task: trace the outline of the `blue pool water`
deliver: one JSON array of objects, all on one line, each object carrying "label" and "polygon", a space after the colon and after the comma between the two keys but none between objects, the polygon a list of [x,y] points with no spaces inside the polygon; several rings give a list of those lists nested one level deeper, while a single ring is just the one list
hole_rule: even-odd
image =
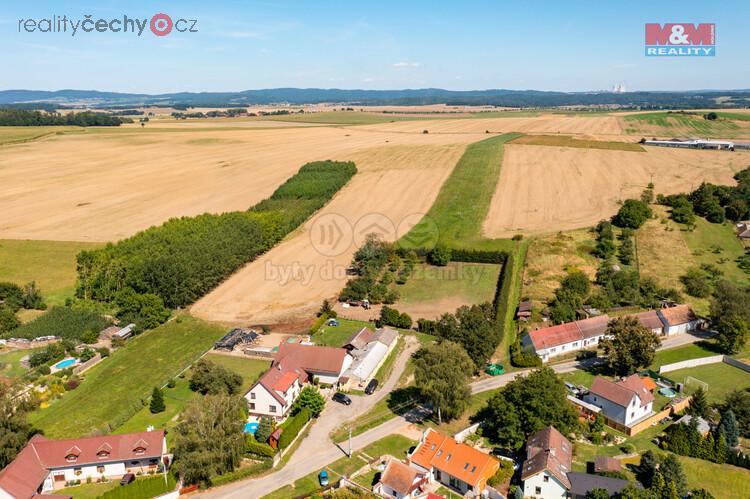
[{"label": "blue pool water", "polygon": [[258,423],[256,422],[250,422],[245,424],[244,429],[244,433],[253,434],[255,434],[258,428]]},{"label": "blue pool water", "polygon": [[676,396],[676,392],[670,388],[661,388],[659,391],[660,394],[669,398],[672,398]]},{"label": "blue pool water", "polygon": [[76,362],[76,359],[66,359],[54,365],[55,368],[60,369],[64,369],[71,366],[72,365]]}]

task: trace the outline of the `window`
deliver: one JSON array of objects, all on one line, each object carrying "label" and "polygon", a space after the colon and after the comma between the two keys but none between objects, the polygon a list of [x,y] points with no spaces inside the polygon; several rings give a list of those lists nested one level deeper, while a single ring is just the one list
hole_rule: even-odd
[{"label": "window", "polygon": [[146,449],[142,447],[136,447],[138,448],[134,449],[134,453],[137,455],[141,455],[145,454]]},{"label": "window", "polygon": [[541,495],[542,491],[541,492],[541,487],[535,487],[535,494],[537,495]]},{"label": "window", "polygon": [[82,474],[82,468],[74,468],[74,473],[77,477],[78,476]]},{"label": "window", "polygon": [[250,398],[253,400],[257,399],[256,398],[256,394],[253,392],[250,393]]},{"label": "window", "polygon": [[130,466],[140,466],[140,461],[131,461],[130,464]]},{"label": "window", "polygon": [[274,413],[276,412],[276,406],[274,405],[269,405],[269,412]]},{"label": "window", "polygon": [[574,342],[572,345],[573,348],[578,347],[578,342]]},{"label": "window", "polygon": [[103,466],[97,466],[97,473],[103,474],[105,471],[105,467]]},{"label": "window", "polygon": [[635,412],[631,412],[631,417],[632,419],[635,415]]},{"label": "window", "polygon": [[549,481],[549,476],[545,474],[543,478],[543,482],[548,483]]},{"label": "window", "polygon": [[104,459],[108,458],[110,454],[109,451],[103,450],[97,453],[97,457],[100,459]]},{"label": "window", "polygon": [[70,454],[66,456],[66,461],[69,462],[74,462],[77,460],[77,456],[73,454]]},{"label": "window", "polygon": [[255,403],[249,403],[249,409],[251,410],[255,410]]}]

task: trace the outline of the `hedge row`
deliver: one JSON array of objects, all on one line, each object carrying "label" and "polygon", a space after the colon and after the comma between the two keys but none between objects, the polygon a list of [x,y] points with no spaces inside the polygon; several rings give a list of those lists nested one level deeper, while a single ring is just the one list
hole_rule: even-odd
[{"label": "hedge row", "polygon": [[269,445],[256,441],[253,435],[248,435],[246,439],[245,451],[249,454],[255,455],[261,457],[272,458],[276,455],[276,450]]},{"label": "hedge row", "polygon": [[139,478],[133,483],[126,486],[114,488],[100,495],[98,499],[148,499],[162,495],[175,489],[177,484],[174,476],[168,472],[166,485],[163,473],[146,478]]},{"label": "hedge row", "polygon": [[279,447],[282,449],[286,449],[291,443],[305,425],[310,419],[310,411],[304,406],[298,413],[291,417],[281,425],[282,429],[282,433],[279,442]]},{"label": "hedge row", "polygon": [[266,459],[261,462],[254,464],[248,467],[243,468],[211,478],[211,486],[219,486],[253,476],[269,469],[272,467],[273,459]]},{"label": "hedge row", "polygon": [[160,226],[150,228],[115,244],[109,244],[101,249],[81,252],[78,256],[78,282],[77,293],[79,297],[110,302],[119,290],[128,287],[139,293],[152,293],[161,297],[165,305],[171,308],[181,307],[192,303],[207,293],[236,270],[272,247],[324,205],[356,174],[356,166],[350,162],[323,161],[306,164],[270,196],[245,212],[235,212],[216,215],[210,214],[172,219]]}]

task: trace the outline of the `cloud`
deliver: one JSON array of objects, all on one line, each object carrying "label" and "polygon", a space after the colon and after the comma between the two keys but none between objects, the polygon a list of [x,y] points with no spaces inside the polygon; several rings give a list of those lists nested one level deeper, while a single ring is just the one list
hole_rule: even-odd
[{"label": "cloud", "polygon": [[421,66],[421,62],[413,62],[399,61],[401,62],[397,62],[392,65],[395,68],[416,68]]}]

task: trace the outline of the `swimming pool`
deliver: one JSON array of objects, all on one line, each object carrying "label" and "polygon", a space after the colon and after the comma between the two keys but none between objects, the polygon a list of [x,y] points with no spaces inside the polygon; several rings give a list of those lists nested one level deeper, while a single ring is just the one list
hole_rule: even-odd
[{"label": "swimming pool", "polygon": [[245,424],[244,429],[244,433],[251,434],[255,434],[258,428],[258,422],[250,422]]},{"label": "swimming pool", "polygon": [[73,358],[69,358],[71,359],[66,359],[54,365],[54,368],[59,369],[61,370],[66,368],[69,367],[77,362],[77,359]]},{"label": "swimming pool", "polygon": [[669,388],[661,388],[659,391],[660,394],[669,398],[674,398],[677,394],[673,389]]}]

